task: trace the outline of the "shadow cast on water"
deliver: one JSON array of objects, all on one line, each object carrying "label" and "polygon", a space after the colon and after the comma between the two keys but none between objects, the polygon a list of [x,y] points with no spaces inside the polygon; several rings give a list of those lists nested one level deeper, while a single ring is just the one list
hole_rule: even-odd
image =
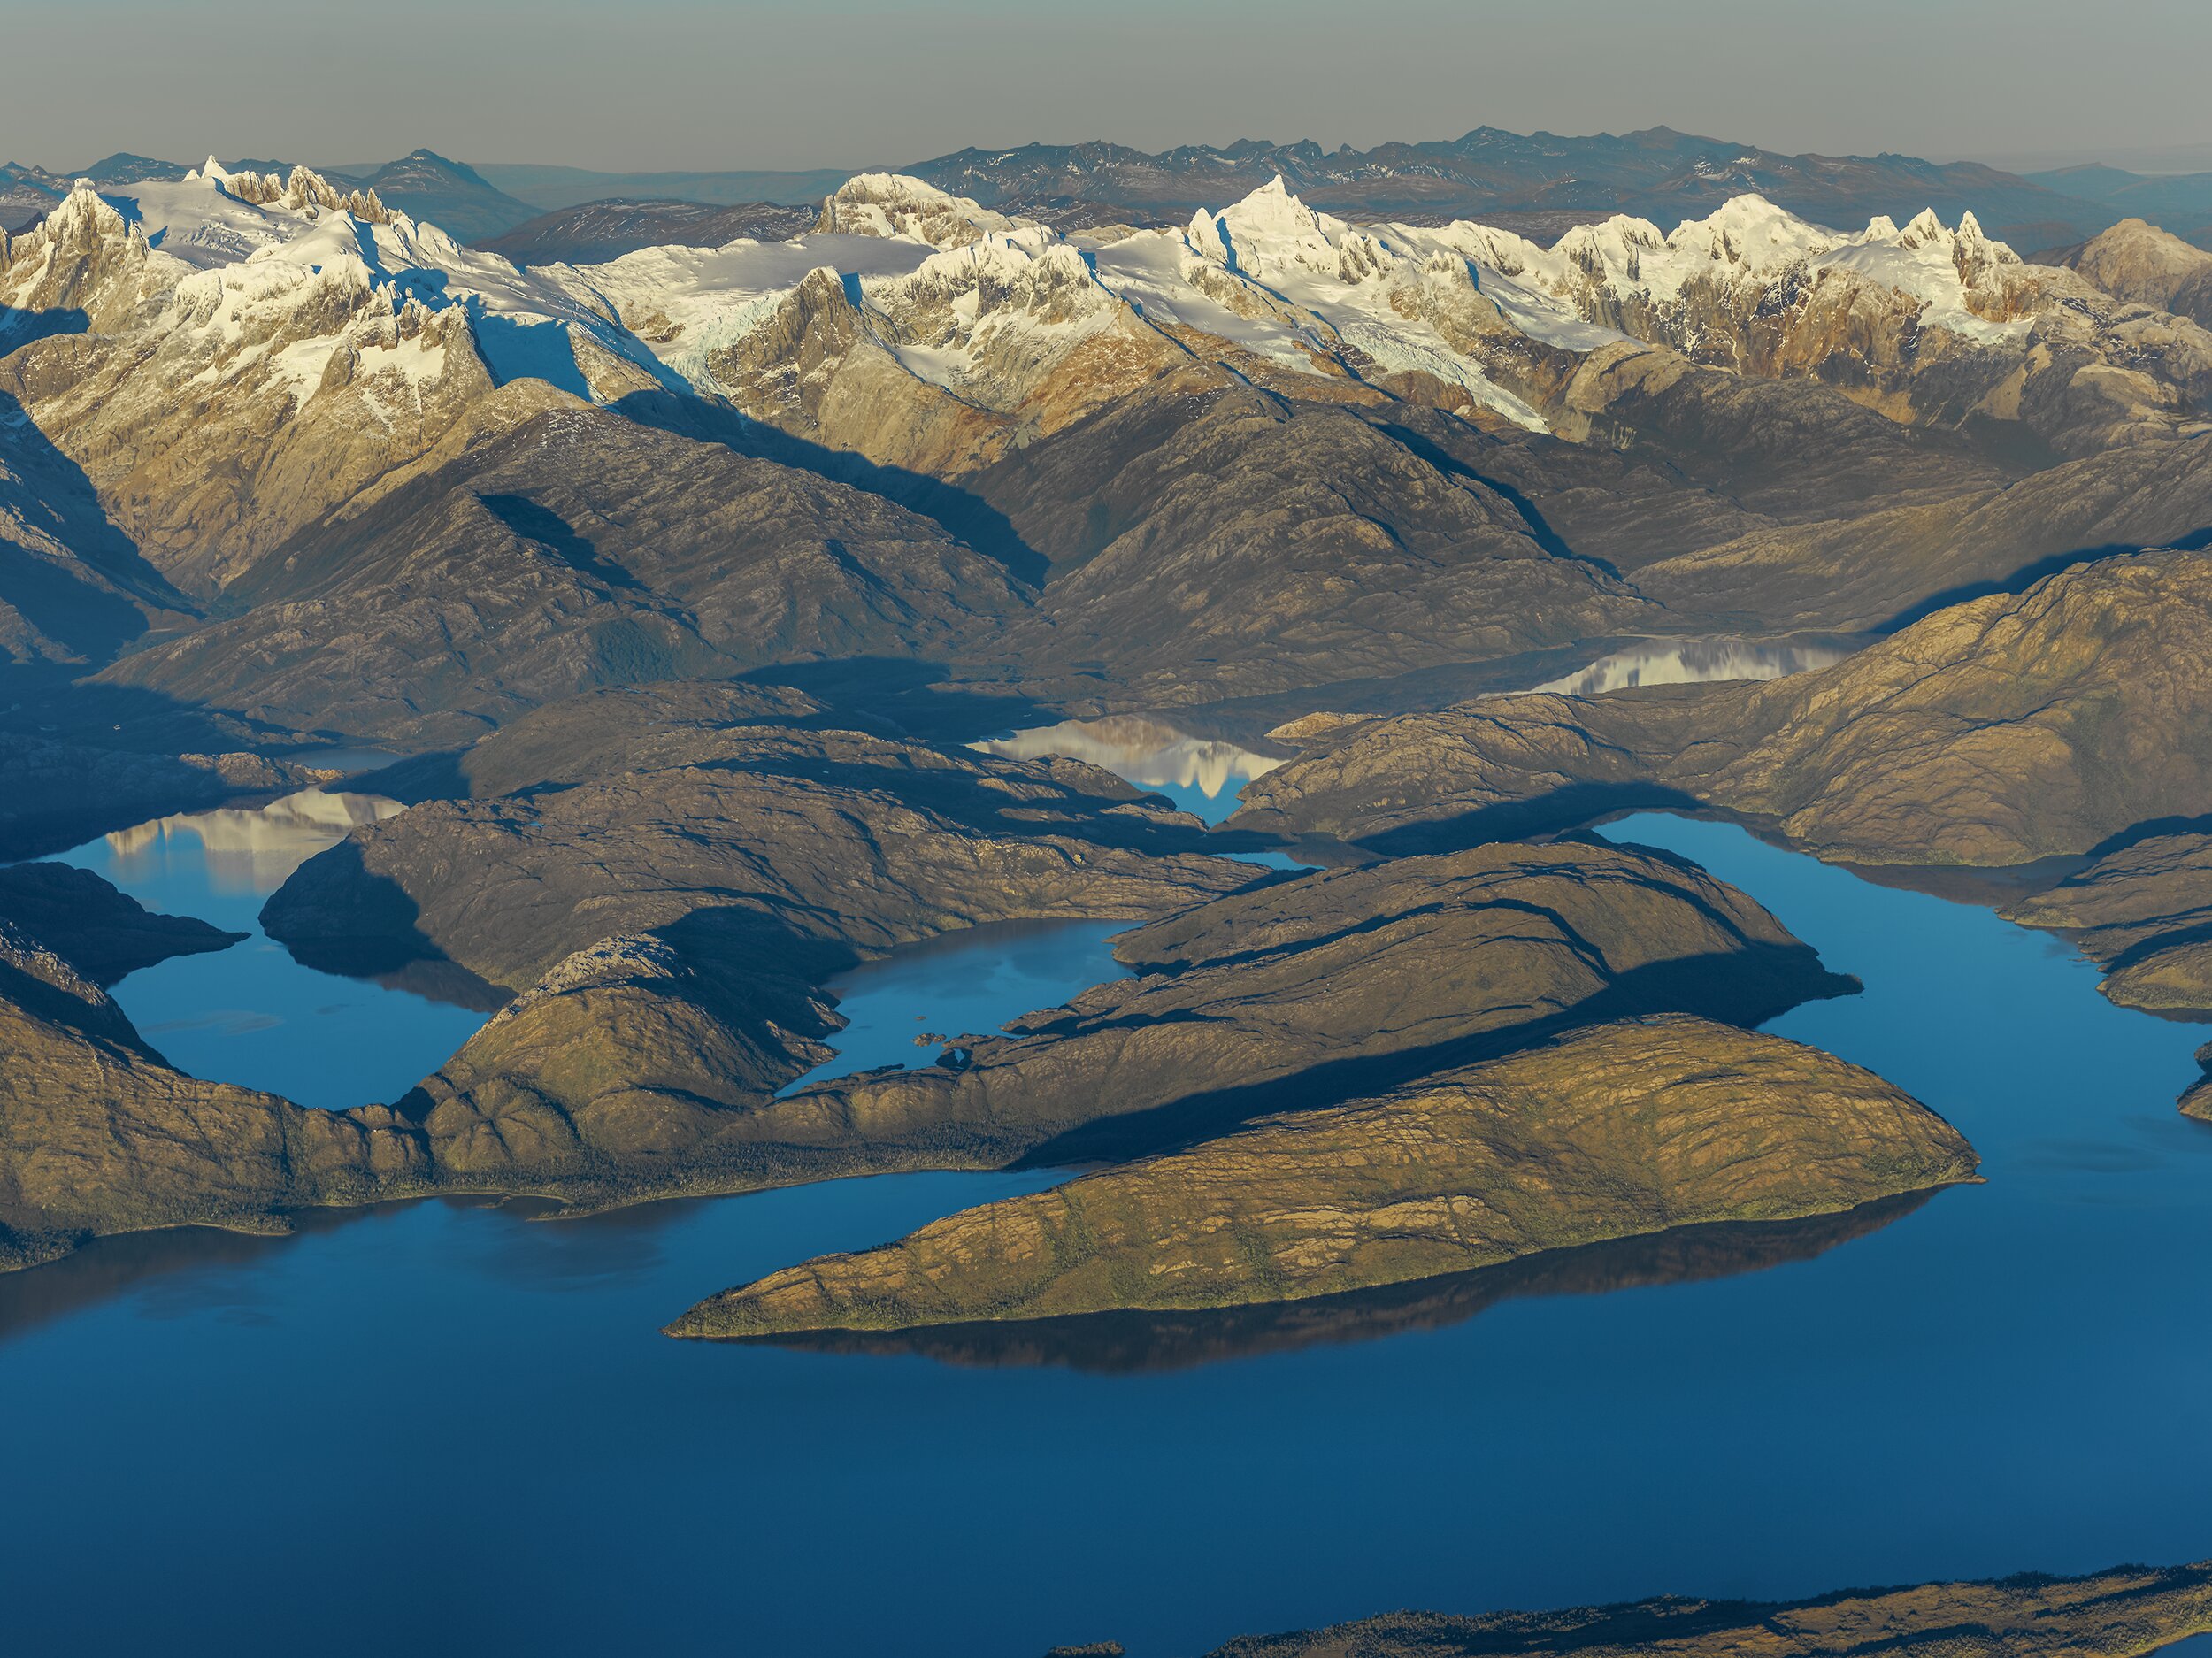
[{"label": "shadow cast on water", "polygon": [[1369,853],[1391,857],[1455,851],[1489,842],[1563,833],[1614,817],[1646,810],[1698,813],[1709,810],[1705,803],[1682,790],[1644,780],[1613,783],[1577,783],[1523,801],[1510,801],[1473,809],[1448,817],[1402,825],[1356,838],[1351,844]]},{"label": "shadow cast on water", "polygon": [[1420,1047],[1325,1062],[1285,1077],[1189,1094],[1164,1104],[1085,1122],[1040,1144],[1008,1166],[1025,1170],[1125,1160],[1180,1149],[1275,1113],[1318,1109],[1390,1092],[1429,1075],[1525,1051],[1597,1024],[1662,1013],[1688,1013],[1752,1028],[1807,1002],[1858,994],[1863,987],[1858,979],[1826,971],[1811,948],[1755,943],[1741,950],[1650,963],[1622,974],[1607,990],[1543,1018]]},{"label": "shadow cast on water", "polygon": [[512,998],[512,991],[489,983],[452,960],[417,925],[420,911],[413,898],[394,879],[366,871],[361,843],[349,837],[303,861],[264,904],[259,917],[263,930],[303,967],[336,976],[369,979],[480,1012],[496,1010]]},{"label": "shadow cast on water", "polygon": [[1119,1312],[1003,1323],[949,1325],[901,1332],[827,1332],[746,1338],[730,1346],[770,1346],[838,1353],[917,1355],[952,1365],[1007,1368],[1051,1366],[1107,1373],[1171,1370],[1310,1347],[1362,1342],[1463,1323],[1506,1301],[1533,1297],[1589,1294],[1724,1278],[1809,1259],[1894,1223],[1924,1206],[1934,1194],[1917,1193],[1877,1201],[1843,1213],[1789,1222],[1714,1224],[1555,1251],[1451,1276],[1302,1301],[1174,1313]]},{"label": "shadow cast on water", "polygon": [[1058,711],[1020,693],[997,695],[945,682],[952,669],[945,663],[895,657],[856,656],[765,665],[735,676],[740,682],[786,687],[804,693],[826,705],[825,715],[788,723],[864,730],[872,733],[953,744],[981,740],[1008,728],[1054,721]]}]

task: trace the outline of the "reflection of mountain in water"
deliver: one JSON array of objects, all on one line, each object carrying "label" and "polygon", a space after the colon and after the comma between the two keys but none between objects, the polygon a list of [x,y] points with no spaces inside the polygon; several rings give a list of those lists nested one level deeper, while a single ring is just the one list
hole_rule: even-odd
[{"label": "reflection of mountain in water", "polygon": [[224,809],[167,817],[111,833],[104,838],[120,871],[127,875],[132,862],[154,856],[175,839],[188,836],[200,842],[211,883],[216,891],[233,894],[273,892],[305,859],[343,839],[353,827],[394,816],[404,809],[400,802],[378,795],[309,790],[286,796],[257,810]]},{"label": "reflection of mountain in water", "polygon": [[1080,759],[1102,767],[1144,788],[1196,787],[1210,800],[1283,764],[1282,758],[1257,754],[1225,741],[1193,737],[1160,720],[1145,716],[1125,715],[1030,729],[972,745],[976,750],[1006,757],[1025,759],[1059,756]]},{"label": "reflection of mountain in water", "polygon": [[1651,641],[1609,655],[1565,677],[1531,687],[1531,691],[1585,695],[1639,686],[1774,679],[1829,665],[1850,655],[1850,650],[1833,644],[1778,642],[1721,639],[1682,641]]},{"label": "reflection of mountain in water", "polygon": [[1582,1294],[1720,1278],[1811,1258],[1910,1214],[1933,1195],[1924,1191],[1878,1201],[1844,1213],[1784,1223],[1718,1223],[1544,1254],[1461,1274],[1297,1301],[1178,1313],[1118,1313],[888,1332],[809,1332],[753,1339],[758,1344],[847,1352],[913,1353],[957,1365],[999,1367],[1052,1365],[1102,1372],[1172,1370],[1317,1345],[1348,1343],[1460,1323],[1503,1301],[1527,1296]]}]

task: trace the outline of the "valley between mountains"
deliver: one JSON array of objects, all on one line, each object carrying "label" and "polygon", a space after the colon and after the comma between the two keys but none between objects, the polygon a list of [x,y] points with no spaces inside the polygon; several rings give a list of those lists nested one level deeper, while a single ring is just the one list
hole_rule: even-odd
[{"label": "valley between mountains", "polygon": [[[1944,209],[1818,224],[1659,140],[1667,170],[1619,175],[1674,222],[1543,203],[1483,212],[1472,147],[1413,199],[1341,157],[1085,157],[1071,196],[1013,154],[838,181],[810,205],[617,198],[525,221],[421,154],[373,179],[219,163],[68,183],[17,170],[42,211],[0,242],[0,1271],[62,1285],[169,1228],[280,1238],[403,1199],[506,1202],[557,1229],[678,1197],[754,1204],[861,1176],[965,1181],[959,1202],[712,1269],[628,1334],[703,1363],[941,1362],[1139,1370],[1438,1327],[1517,1296],[1742,1276],[1975,1224],[2044,1177],[1975,1085],[1897,1080],[1818,1040],[1899,958],[1834,948],[1791,884],[1834,878],[1969,910],[2000,953],[2030,934],[2098,1018],[2212,1017],[2212,255],[2135,218],[2016,250],[1982,223],[2049,227],[2035,190],[1932,168]],[[1228,1654],[2022,1652],[2135,1655],[2212,1626],[2200,1566],[1754,1605],[1662,1600],[1520,1619],[1410,1615],[1230,1644]],[[173,1063],[131,986],[187,960],[211,983],[280,952],[285,971],[467,1014],[466,1036],[399,1086],[323,1109],[215,1064]],[[928,950],[1108,922],[1111,940],[1045,1005],[990,1005],[989,1029],[901,1028],[908,1063],[840,1069],[866,981]],[[219,879],[221,829],[253,911],[161,914],[86,865],[196,842]],[[2212,1080],[2177,1074],[2145,1134],[2182,1163],[2202,1151]],[[2202,1215],[2202,1164],[2147,1210]],[[1811,187],[1763,152],[1738,162],[1783,193]]]}]

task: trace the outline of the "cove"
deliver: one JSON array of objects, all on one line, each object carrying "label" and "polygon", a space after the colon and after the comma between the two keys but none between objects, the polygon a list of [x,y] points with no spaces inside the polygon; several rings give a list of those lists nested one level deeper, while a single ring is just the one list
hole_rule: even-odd
[{"label": "cove", "polygon": [[451,1055],[483,1022],[488,1010],[435,1001],[394,985],[324,973],[302,965],[259,929],[259,907],[302,861],[345,837],[352,827],[398,812],[400,803],[374,795],[310,790],[253,809],[220,809],[161,818],[117,832],[56,856],[56,860],[92,871],[153,911],[193,916],[248,936],[225,951],[172,959],[127,975],[111,992],[148,1041],[174,1065],[193,1076],[265,1089],[311,1108],[333,1109],[396,1101]]},{"label": "cove", "polygon": [[[1045,1183],[1048,1174],[898,1176],[547,1224],[442,1201],[316,1217],[283,1241],[186,1232],[107,1240],[57,1266],[0,1278],[0,1455],[20,1524],[0,1555],[0,1593],[23,1649],[234,1652],[311,1642],[319,1652],[672,1650],[1032,1658],[1056,1644],[1118,1639],[1136,1658],[1185,1658],[1233,1636],[1412,1606],[1465,1611],[1674,1594],[1790,1597],[1862,1585],[2212,1556],[2212,1442],[2200,1416],[2212,1334],[2200,1310],[2212,1251],[2212,1132],[2173,1111],[2205,1031],[2112,1007],[2070,950],[1970,905],[1863,880],[1717,823],[1644,816],[1604,833],[1688,856],[1761,899],[1865,993],[1793,1010],[1773,1027],[1876,1068],[1959,1125],[1981,1151],[1987,1182],[1870,1216],[1834,1236],[1696,1239],[1457,1288],[1454,1303],[1325,1309],[1315,1330],[1210,1331],[1204,1345],[1110,1364],[1044,1338],[994,1348],[850,1351],[668,1342],[656,1329],[705,1293],[823,1249],[864,1247],[956,1208]],[[373,1570],[400,1594],[334,1594],[340,1575]]]}]

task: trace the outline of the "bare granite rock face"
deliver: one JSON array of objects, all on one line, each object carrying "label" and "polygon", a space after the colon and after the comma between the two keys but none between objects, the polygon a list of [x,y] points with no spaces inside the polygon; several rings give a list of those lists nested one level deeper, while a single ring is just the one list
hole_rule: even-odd
[{"label": "bare granite rock face", "polygon": [[281,1231],[281,1210],[334,1201],[360,1201],[424,1189],[429,1164],[419,1132],[383,1106],[341,1113],[306,1110],[271,1094],[189,1078],[162,1063],[112,1002],[61,956],[0,921],[0,1270],[35,1264],[94,1236],[165,1225],[203,1224]]},{"label": "bare granite rock face", "polygon": [[1795,1603],[1775,1604],[1669,1599],[1547,1613],[1511,1612],[1470,1616],[1415,1612],[1394,1613],[1321,1630],[1238,1639],[1209,1658],[1857,1658],[1872,1652],[1911,1658],[2141,1658],[2212,1629],[2212,1562],[2170,1568],[2127,1567],[2069,1579],[2026,1573],[1995,1582],[1934,1584],[1901,1589],[1847,1591]]},{"label": "bare granite rock face", "polygon": [[971,1167],[1124,1156],[1216,1132],[1266,1111],[1326,1105],[1595,1020],[1669,1009],[1755,1023],[1801,1001],[1852,988],[1745,895],[1671,860],[1598,846],[1503,846],[1257,886],[1122,936],[1116,949],[1125,962],[1157,970],[1096,986],[1064,1006],[1027,1014],[998,1036],[960,1037],[935,1067],[872,1072],[810,1085],[761,1108],[741,1132],[764,1159],[843,1159],[852,1167]]},{"label": "bare granite rock face", "polygon": [[1955,1130],[1879,1078],[1812,1048],[1706,1021],[1676,1016],[1598,1026],[1506,1059],[1434,1074],[1385,1097],[1264,1120],[1191,1148],[957,1214],[876,1250],[819,1258],[710,1299],[670,1327],[679,1336],[731,1336],[828,1328],[877,1329],[1132,1309],[1167,1309],[1307,1298],[1465,1270],[1543,1250],[1722,1220],[1777,1220],[1823,1213],[1970,1178],[1976,1159]]},{"label": "bare granite rock face", "polygon": [[949,650],[1030,601],[1004,569],[919,515],[846,484],[596,410],[572,406],[541,412],[410,476],[393,480],[234,572],[226,592],[235,615],[132,655],[106,671],[106,680],[264,720],[428,746],[475,737],[538,704],[608,685],[731,674],[764,664],[826,656],[912,656]]},{"label": "bare granite rock face", "polygon": [[1300,727],[1319,750],[1256,779],[1233,824],[1268,833],[1329,834],[1382,849],[1570,825],[1620,807],[1697,803],[1763,821],[1824,856],[1856,863],[2001,865],[2085,851],[2136,825],[2212,809],[2212,556],[2163,551],[2103,559],[2045,579],[2021,595],[1996,595],[1950,607],[1836,665],[1777,681],[1619,692],[1590,698],[1537,696],[1480,700],[1435,714]]},{"label": "bare granite rock face", "polygon": [[[495,984],[526,987],[569,955],[613,934],[661,931],[703,910],[723,910],[762,940],[826,948],[846,962],[939,933],[994,920],[1091,917],[1142,920],[1252,882],[1253,866],[1190,852],[1153,857],[1110,843],[1124,820],[1143,827],[1159,810],[1114,800],[1086,802],[1036,768],[1033,797],[1052,802],[1063,819],[983,831],[894,794],[896,764],[876,788],[720,765],[680,765],[523,797],[426,803],[357,833],[302,865],[264,908],[264,926],[297,950],[392,958],[444,956]],[[952,773],[966,794],[972,779],[1023,778],[1025,762],[975,763]],[[995,789],[1011,814],[1025,809],[1020,787]],[[787,739],[819,758],[835,748],[795,737]],[[857,749],[871,740],[842,734]]]},{"label": "bare granite rock face", "polygon": [[2105,292],[2120,298],[2157,307],[2212,327],[2212,254],[2138,218],[2123,219],[2088,242],[2064,252],[2062,262]]},{"label": "bare granite rock face", "polygon": [[645,1191],[720,1190],[756,1184],[718,1143],[766,1106],[776,1088],[831,1053],[818,1039],[841,1023],[827,1001],[773,951],[678,948],[656,936],[612,937],[569,956],[499,1013],[400,1106],[421,1128],[442,1178],[576,1195],[601,1204]]},{"label": "bare granite rock face", "polygon": [[2182,833],[2148,837],[2108,854],[2046,889],[2006,905],[2000,913],[2024,925],[2061,932],[2107,971],[2101,990],[2121,1005],[2177,1013],[2212,1011],[2212,836]]}]

